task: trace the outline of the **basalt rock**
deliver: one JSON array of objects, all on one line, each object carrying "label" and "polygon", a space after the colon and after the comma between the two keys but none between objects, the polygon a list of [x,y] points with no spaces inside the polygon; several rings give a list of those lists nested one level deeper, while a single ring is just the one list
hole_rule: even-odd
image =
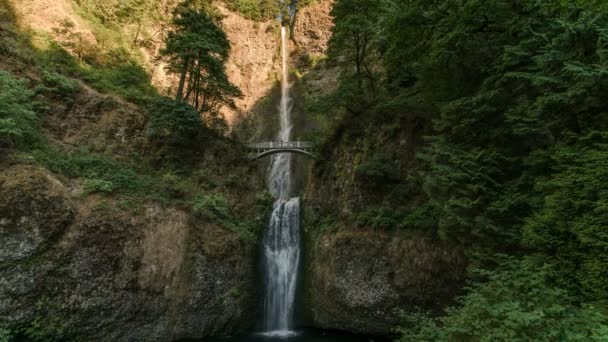
[{"label": "basalt rock", "polygon": [[87,341],[168,341],[185,337],[200,338],[214,334],[231,333],[249,329],[256,320],[254,247],[234,234],[208,222],[202,222],[183,211],[149,204],[139,209],[121,209],[115,199],[81,195],[77,198],[58,180],[40,169],[28,166],[15,166],[0,173],[0,325],[15,329],[34,326],[38,333],[54,336],[77,337]]},{"label": "basalt rock", "polygon": [[367,230],[345,230],[335,233],[326,233],[319,236],[308,250],[309,290],[308,295],[314,325],[323,328],[370,334],[389,334],[399,322],[397,310],[416,310],[420,308],[427,310],[440,310],[449,303],[462,286],[466,264],[462,253],[457,249],[446,246],[427,238]]}]

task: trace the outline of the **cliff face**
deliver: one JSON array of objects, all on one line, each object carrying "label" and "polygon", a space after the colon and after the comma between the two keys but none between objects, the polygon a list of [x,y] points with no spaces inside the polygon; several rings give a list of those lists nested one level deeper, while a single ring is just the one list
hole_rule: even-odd
[{"label": "cliff face", "polygon": [[455,295],[462,280],[465,265],[463,255],[457,250],[434,242],[427,238],[398,233],[380,232],[368,229],[351,229],[345,228],[336,232],[325,233],[311,240],[308,257],[308,296],[314,325],[327,329],[334,329],[367,334],[390,334],[393,328],[399,323],[396,310],[422,308],[433,310],[441,309]]},{"label": "cliff face", "polygon": [[[408,175],[416,170],[415,151],[422,143],[413,124],[402,122],[398,134],[379,123],[371,123],[363,128],[357,121],[344,126],[320,152],[321,157],[312,166],[305,195],[305,219],[307,280],[305,285],[313,324],[325,328],[380,334],[389,334],[399,322],[396,310],[427,310],[439,313],[448,306],[461,289],[465,278],[467,263],[461,248],[441,242],[426,232],[415,230],[403,224],[408,219],[416,219],[417,193]],[[360,172],[370,165],[380,173],[388,172],[391,178],[384,184],[375,184],[373,179],[362,179]],[[370,161],[389,151],[395,152],[369,165]],[[406,217],[392,216],[402,212],[411,213]]]},{"label": "cliff face", "polygon": [[[257,312],[256,261],[255,242],[242,239],[239,234],[221,226],[215,221],[197,216],[187,206],[114,194],[97,194],[86,191],[83,179],[56,174],[30,159],[0,158],[0,326],[15,329],[31,327],[38,334],[46,336],[78,337],[90,341],[167,341],[182,338],[195,338],[249,330],[256,322]],[[68,106],[62,101],[51,101],[42,123],[43,133],[55,149],[76,152],[85,145],[90,151],[125,161],[135,160],[151,150],[146,138],[146,116],[140,108],[117,97],[99,93],[82,83]],[[227,176],[234,171],[247,185],[245,193],[242,186],[226,185],[214,190],[227,198],[238,198],[238,204],[251,206],[262,187],[247,163],[238,160],[232,164],[225,158],[231,151],[214,151],[211,145],[201,164],[206,178]]]},{"label": "cliff face", "polygon": [[90,197],[85,200],[71,194],[71,189],[46,171],[34,166],[14,165],[3,169],[0,176],[0,321],[5,325],[17,326],[39,321],[48,335],[86,336],[87,340],[106,341],[165,341],[181,337],[201,337],[211,334],[250,328],[254,299],[253,247],[218,227],[195,219],[181,210],[150,205],[135,211],[120,208],[120,204],[111,200]]}]

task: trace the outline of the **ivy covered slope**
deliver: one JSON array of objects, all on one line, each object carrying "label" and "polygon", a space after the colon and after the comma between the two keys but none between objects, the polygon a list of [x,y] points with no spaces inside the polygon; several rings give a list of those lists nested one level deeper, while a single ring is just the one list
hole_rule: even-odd
[{"label": "ivy covered slope", "polygon": [[[77,340],[86,341],[157,341],[230,333],[250,328],[256,317],[254,244],[267,219],[261,215],[272,205],[238,144],[225,138],[218,130],[225,126],[210,107],[193,106],[188,103],[219,98],[207,88],[185,88],[195,94],[183,100],[160,96],[150,84],[150,78],[127,50],[119,55],[96,47],[79,56],[73,48],[50,41],[40,49],[32,47],[29,36],[16,27],[18,19],[8,1],[1,0],[0,11],[0,342],[20,338],[33,341]],[[169,28],[173,31],[184,17],[212,26],[217,24],[203,7],[188,3],[173,12],[176,19]],[[206,61],[215,68],[205,84],[217,92],[234,88],[224,80],[220,59],[226,56],[211,52]],[[228,43],[218,30],[207,43],[224,50]],[[192,79],[210,65],[188,64],[187,77]],[[183,53],[203,56],[192,48]],[[184,56],[171,56],[175,62]]]},{"label": "ivy covered slope", "polygon": [[[307,228],[316,246],[331,246],[330,242],[363,234],[371,241],[391,236],[412,236],[463,251],[468,264],[467,285],[451,305],[432,298],[428,301],[392,302],[405,311],[399,331],[405,341],[603,341],[608,339],[607,311],[608,287],[608,97],[608,18],[604,1],[511,1],[449,0],[443,1],[337,0],[332,11],[335,24],[328,60],[341,70],[338,89],[309,106],[320,113],[320,125],[328,128],[317,137],[321,142],[308,193]],[[332,288],[313,287],[311,296],[341,305],[374,284],[365,280],[349,289],[338,279]],[[396,269],[416,269],[428,259],[429,249],[418,244],[416,255],[387,263]],[[391,247],[381,242],[374,257],[380,260],[390,259]],[[313,278],[327,275],[320,263],[312,262]],[[445,274],[440,271],[424,283],[427,291]],[[403,299],[413,298],[407,286],[393,293]],[[371,242],[360,242],[354,255],[363,254]],[[400,272],[386,278],[398,290]],[[348,309],[335,317],[349,315]],[[321,318],[324,324],[336,324]]]}]

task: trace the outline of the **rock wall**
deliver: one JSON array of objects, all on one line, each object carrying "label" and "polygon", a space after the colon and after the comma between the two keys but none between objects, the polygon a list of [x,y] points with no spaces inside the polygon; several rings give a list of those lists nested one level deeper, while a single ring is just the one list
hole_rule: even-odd
[{"label": "rock wall", "polygon": [[72,196],[69,188],[44,170],[35,166],[13,165],[0,171],[0,323],[14,326],[36,324],[49,335],[82,336],[89,341],[165,341],[188,337],[198,338],[210,335],[244,330],[252,327],[255,316],[255,252],[252,244],[243,242],[237,236],[214,225],[200,221],[180,210],[149,205],[138,210],[122,209],[112,199],[88,197],[86,201]]},{"label": "rock wall", "polygon": [[458,284],[462,284],[465,264],[463,255],[457,250],[432,241],[426,238],[397,233],[388,233],[369,230],[345,230],[332,233],[325,233],[312,240],[307,259],[309,301],[313,324],[317,327],[369,334],[389,334],[399,322],[395,310],[417,308],[440,309],[448,303],[459,289]]}]

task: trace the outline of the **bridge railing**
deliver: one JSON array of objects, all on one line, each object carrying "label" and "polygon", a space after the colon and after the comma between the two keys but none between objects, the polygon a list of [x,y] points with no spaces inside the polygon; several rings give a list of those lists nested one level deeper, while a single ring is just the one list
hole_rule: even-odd
[{"label": "bridge railing", "polygon": [[247,148],[252,149],[313,149],[313,144],[309,142],[303,142],[297,141],[295,142],[264,142],[249,144],[248,143]]}]

